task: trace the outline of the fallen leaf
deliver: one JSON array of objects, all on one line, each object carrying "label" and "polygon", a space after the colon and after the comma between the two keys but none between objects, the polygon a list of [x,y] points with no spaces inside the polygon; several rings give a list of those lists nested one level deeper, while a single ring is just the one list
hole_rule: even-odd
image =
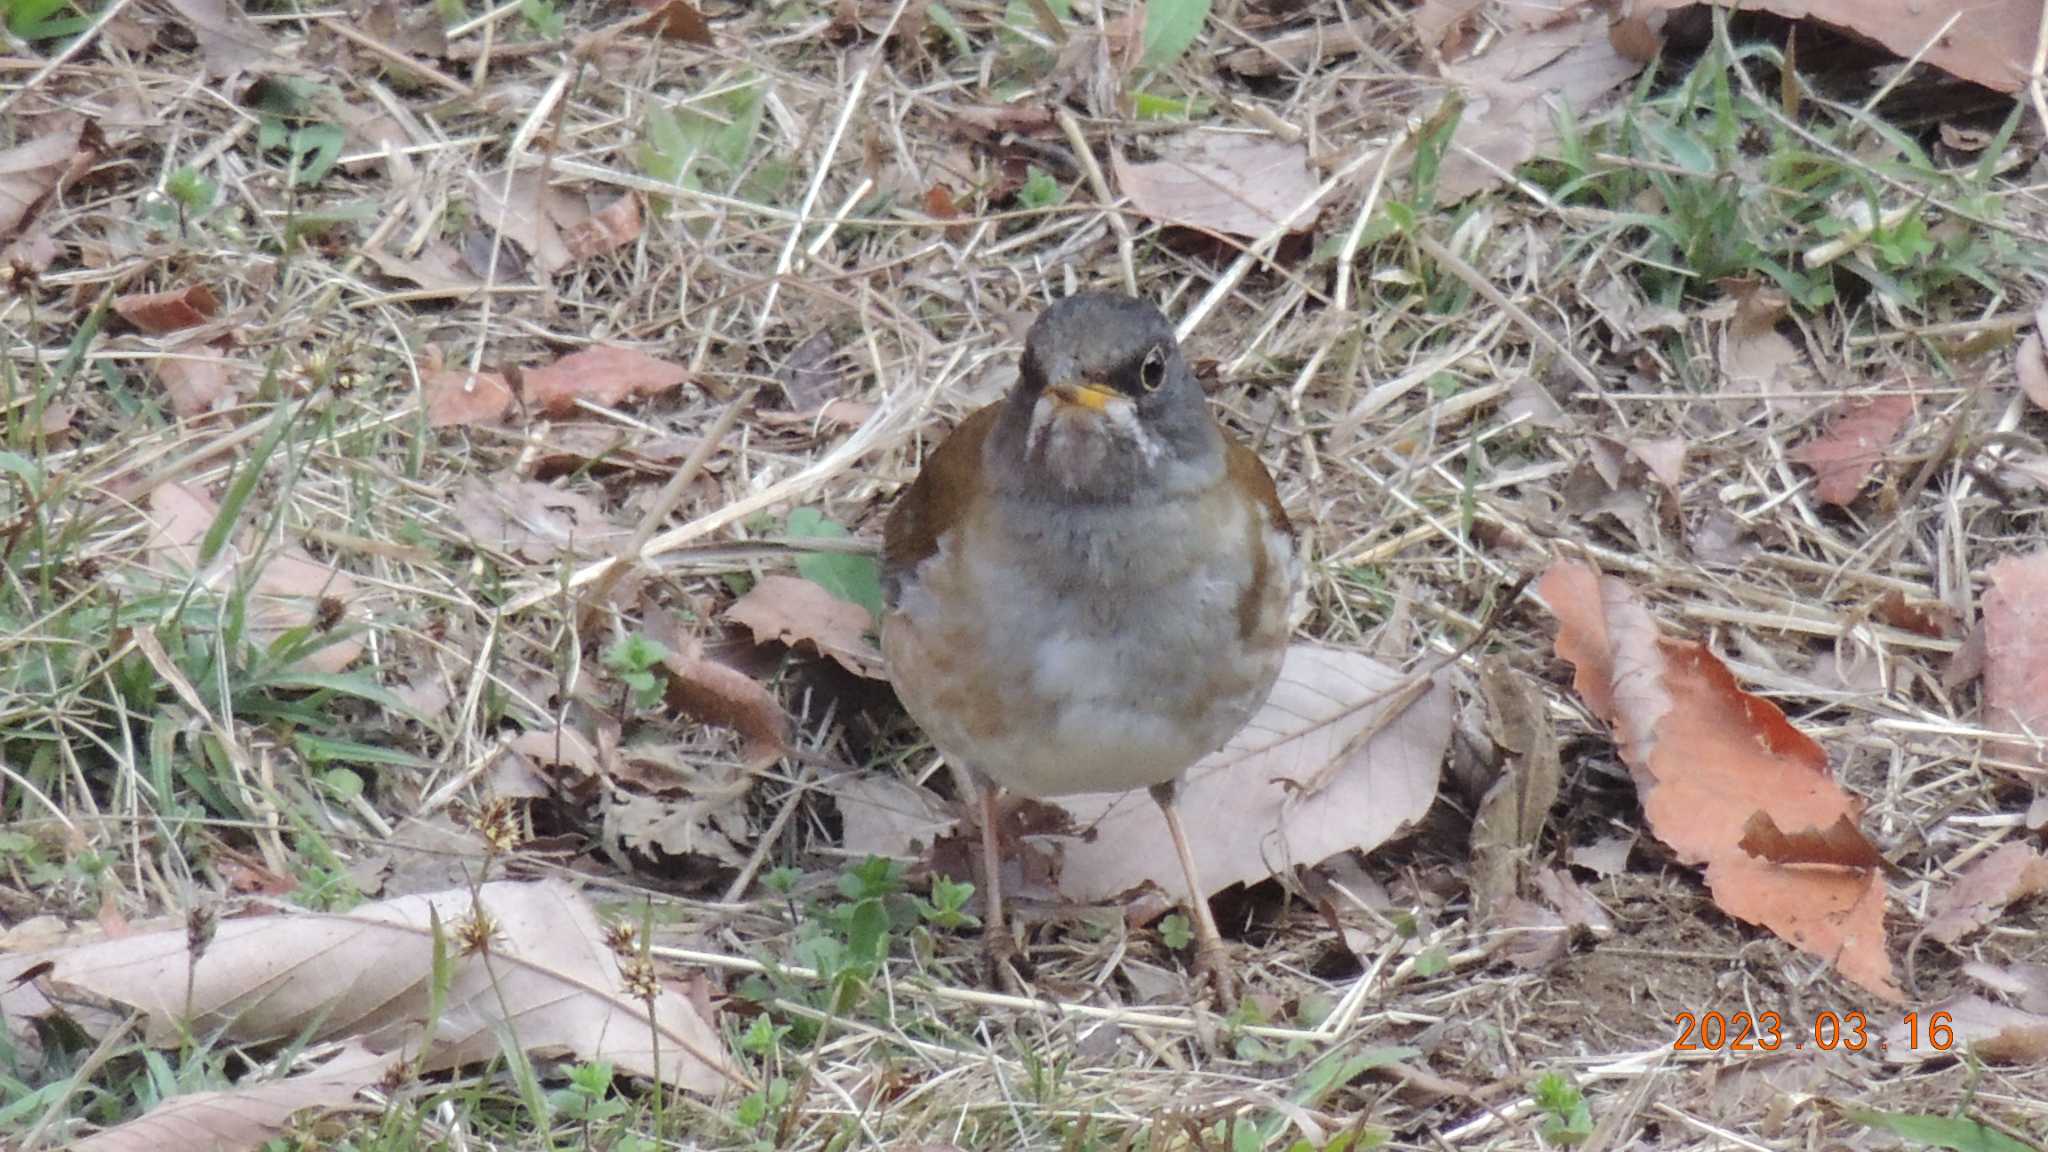
[{"label": "fallen leaf", "polygon": [[[1130,197],[1137,212],[1163,223],[1213,233],[1246,237],[1261,237],[1280,225],[1318,186],[1305,146],[1250,135],[1203,132],[1168,138],[1158,143],[1159,160],[1134,164],[1113,149],[1112,160],[1119,189]],[[1293,224],[1296,231],[1311,227],[1313,218],[1298,218]]]},{"label": "fallen leaf", "polygon": [[1646,466],[1652,474],[1675,498],[1682,487],[1684,466],[1688,452],[1688,444],[1685,438],[1631,439],[1625,443],[1629,453]]},{"label": "fallen leaf", "polygon": [[[345,620],[357,595],[356,583],[348,573],[319,562],[294,543],[262,548],[252,582],[241,571],[255,554],[244,541],[227,544],[202,574],[195,572],[199,565],[199,546],[222,510],[202,490],[182,484],[165,482],[149,494],[150,534],[142,552],[153,564],[171,568],[178,583],[196,573],[206,587],[225,592],[247,581],[249,589],[247,626],[251,642],[265,647],[286,632],[305,627],[330,616],[328,602],[341,604]],[[295,666],[306,670],[333,673],[347,668],[364,650],[364,642],[355,636],[343,636],[302,656]]]},{"label": "fallen leaf", "polygon": [[[1883,923],[1885,884],[1880,868],[1804,863],[1817,841],[1841,858],[1855,858],[1836,826],[1847,819],[1851,836],[1860,807],[1831,777],[1825,751],[1788,722],[1776,705],[1741,690],[1726,668],[1704,645],[1661,637],[1653,617],[1624,583],[1581,564],[1560,562],[1544,575],[1538,590],[1561,622],[1555,650],[1575,667],[1574,687],[1596,715],[1609,724],[1635,779],[1651,830],[1686,863],[1704,865],[1713,900],[1729,914],[1767,928],[1808,952],[1829,960],[1850,980],[1891,1001],[1904,999],[1892,976]],[[1794,848],[1785,850],[1789,864],[1759,857],[1743,847],[1771,843],[1754,822],[1760,814]]]},{"label": "fallen leaf", "polygon": [[679,621],[663,610],[642,613],[647,635],[663,647],[662,665],[667,675],[665,704],[677,713],[740,733],[744,765],[756,771],[772,765],[788,750],[788,716],[766,686],[737,670],[704,657],[701,640],[683,630]]},{"label": "fallen leaf", "polygon": [[193,285],[183,288],[143,294],[125,294],[113,300],[112,309],[136,328],[151,335],[162,335],[201,325],[212,319],[219,310],[219,301],[205,285]]},{"label": "fallen leaf", "polygon": [[477,547],[542,562],[568,555],[589,556],[607,554],[630,540],[631,530],[613,523],[595,501],[581,493],[534,481],[468,476],[457,484],[451,505],[453,515],[467,537]]},{"label": "fallen leaf", "polygon": [[556,727],[522,733],[507,742],[507,747],[542,764],[569,768],[587,777],[596,778],[603,774],[597,748],[589,739],[573,728]]},{"label": "fallen leaf", "polygon": [[[1265,705],[1225,747],[1190,768],[1180,791],[1181,814],[1191,840],[1200,846],[1201,876],[1210,894],[1238,883],[1253,883],[1348,850],[1369,851],[1422,817],[1434,800],[1452,725],[1452,694],[1446,681],[1435,679],[1418,695],[1393,694],[1408,678],[1358,653],[1311,644],[1290,646],[1278,681]],[[1149,881],[1178,896],[1186,886],[1161,815],[1144,791],[1061,798],[1057,804],[1088,837],[1065,842],[1059,889],[1071,899],[1099,902]],[[1406,701],[1406,707],[1390,718],[1385,709]]]},{"label": "fallen leaf", "polygon": [[1330,21],[1318,21],[1307,27],[1290,30],[1225,55],[1220,62],[1224,68],[1240,76],[1276,76],[1294,70],[1309,70],[1322,63],[1367,51],[1373,47],[1369,31],[1362,27],[1355,29]]},{"label": "fallen leaf", "polygon": [[726,618],[750,628],[757,644],[773,641],[792,646],[807,641],[852,673],[872,679],[886,679],[880,651],[867,637],[874,625],[867,608],[836,596],[810,579],[769,574],[724,612]]},{"label": "fallen leaf", "polygon": [[709,23],[698,8],[687,0],[636,0],[637,6],[649,14],[640,25],[664,38],[711,47],[715,42]]},{"label": "fallen leaf", "polygon": [[840,374],[836,365],[836,348],[829,331],[821,329],[805,339],[793,350],[777,370],[776,375],[792,414],[807,416],[818,412],[837,395],[841,387]]},{"label": "fallen leaf", "polygon": [[1788,301],[1782,293],[1752,281],[1732,283],[1733,315],[1721,333],[1717,354],[1721,370],[1731,385],[1741,390],[1777,394],[1796,389],[1811,372],[1803,354],[1793,342],[1776,328],[1779,321],[1786,315]]},{"label": "fallen leaf", "polygon": [[2025,843],[2009,843],[1978,860],[1958,876],[1955,882],[1932,900],[1926,934],[1939,942],[1951,944],[1973,931],[1990,925],[2009,904],[2048,890],[2048,857]]},{"label": "fallen leaf", "polygon": [[2008,556],[1993,564],[1986,574],[1989,586],[1983,597],[1984,674],[1984,711],[1990,726],[2029,737],[2005,744],[1998,754],[2023,763],[2048,763],[2048,549],[2025,556]]},{"label": "fallen leaf", "polygon": [[[1990,1063],[2038,1064],[2048,1060],[2048,1015],[2003,1005],[1973,994],[1944,1000],[1885,1029],[1881,1058],[1890,1063],[1916,1063],[1939,1059],[1952,1059],[1966,1052]],[[1945,1025],[1950,1035],[1937,1035],[1935,1024]],[[1948,1020],[1935,1021],[1936,1014],[1947,1013]]]},{"label": "fallen leaf", "polygon": [[73,169],[90,163],[91,155],[84,143],[85,121],[76,117],[64,117],[42,125],[42,130],[10,149],[0,151],[0,239],[14,235],[33,212]]},{"label": "fallen leaf", "polygon": [[521,386],[526,405],[548,415],[563,416],[574,410],[579,399],[603,406],[612,406],[631,396],[651,396],[673,390],[689,379],[686,369],[628,348],[594,345],[559,359],[554,365],[526,370],[522,375]]},{"label": "fallen leaf", "polygon": [[1738,847],[1751,856],[1779,865],[1818,865],[1856,869],[1880,869],[1884,862],[1882,856],[1845,813],[1827,828],[1810,827],[1788,834],[1781,829],[1768,813],[1760,810],[1752,813],[1744,828]]},{"label": "fallen leaf", "polygon": [[372,39],[401,52],[438,59],[445,58],[448,53],[447,26],[440,13],[432,7],[408,9],[396,0],[377,0],[356,19],[357,27]]},{"label": "fallen leaf", "polygon": [[515,396],[502,374],[489,371],[470,372],[462,369],[430,368],[421,372],[421,385],[426,405],[429,425],[433,427],[468,426],[494,423],[502,419],[512,407]]},{"label": "fallen leaf", "polygon": [[640,195],[636,192],[629,192],[614,200],[611,204],[581,222],[563,227],[562,240],[572,260],[579,262],[631,245],[640,237],[644,228]]},{"label": "fallen leaf", "polygon": [[854,856],[877,855],[909,859],[934,846],[956,823],[957,816],[938,795],[885,772],[862,773],[835,773],[826,778],[825,789],[832,796],[841,818],[841,847]]},{"label": "fallen leaf", "polygon": [[1584,117],[1595,111],[1603,98],[1638,74],[1644,65],[1616,50],[1610,40],[1606,19],[1598,17],[1568,20],[1549,27],[1513,29],[1498,37],[1481,56],[1443,66],[1442,75],[1461,90],[1466,104],[1439,166],[1435,194],[1439,206],[1452,205],[1495,185],[1524,162],[1545,154],[1558,141],[1556,104],[1565,106],[1573,116]]},{"label": "fallen leaf", "polygon": [[[709,1095],[737,1077],[716,1030],[679,995],[661,984],[651,1005],[629,988],[594,910],[566,882],[496,882],[363,905],[346,914],[304,911],[223,919],[196,965],[184,929],[139,933],[63,951],[0,961],[0,988],[37,962],[54,965],[41,984],[62,1000],[76,994],[111,999],[145,1013],[150,1045],[178,1045],[194,1034],[215,1034],[234,1044],[311,1043],[346,1037],[376,1053],[420,1054],[423,1020],[439,1005],[423,1071],[448,1069],[494,1059],[505,1035],[536,1054],[566,1052],[583,1061],[608,1061],[620,1071]],[[435,917],[447,943],[447,982],[436,997]],[[488,926],[489,950],[471,951],[454,940],[470,926]]]},{"label": "fallen leaf", "polygon": [[1628,869],[1628,860],[1634,844],[1634,838],[1623,835],[1614,835],[1601,838],[1590,844],[1575,845],[1569,850],[1568,859],[1573,866],[1585,868],[1602,876],[1624,875]]},{"label": "fallen leaf", "polygon": [[234,397],[228,360],[203,344],[195,344],[186,349],[173,349],[154,362],[155,373],[164,387],[173,413],[181,419],[189,419],[211,413],[227,405]]},{"label": "fallen leaf", "polygon": [[[431,291],[466,294],[481,286],[483,282],[462,263],[463,257],[453,246],[444,241],[437,240],[424,247],[416,257],[407,258],[373,248],[364,253],[386,276],[409,281]],[[502,267],[499,276],[500,281],[511,278]]]},{"label": "fallen leaf", "polygon": [[1961,631],[1961,621],[1953,609],[1937,600],[1909,599],[1894,588],[1883,594],[1872,606],[1872,613],[1878,620],[1895,628],[1932,638],[1943,638]]},{"label": "fallen leaf", "polygon": [[2012,998],[2018,1007],[2030,1012],[2048,1013],[2048,964],[2018,963],[2000,966],[1970,961],[1963,966],[1964,973],[1986,987]]},{"label": "fallen leaf", "polygon": [[[1903,58],[1919,60],[1968,81],[2008,93],[2021,90],[2029,79],[2041,8],[2034,0],[1992,0],[1962,5],[1928,4],[1910,0],[1739,0],[1742,11],[1767,11],[1792,20],[1811,19],[1847,29],[1878,43]],[[1658,10],[1690,7],[1698,0],[1641,0],[1633,10],[1638,17]],[[1721,0],[1724,6],[1735,7],[1735,0]]]},{"label": "fallen leaf", "polygon": [[1412,26],[1418,40],[1426,51],[1439,51],[1451,55],[1457,54],[1448,47],[1446,42],[1450,34],[1461,26],[1484,4],[1486,0],[1422,0],[1410,14]]},{"label": "fallen leaf", "polygon": [[[739,764],[716,762],[694,767],[688,784],[653,792],[623,786],[616,772],[600,796],[602,842],[629,862],[643,859],[658,866],[669,862],[663,858],[702,856],[737,869],[747,861],[752,833],[744,804],[753,784],[753,775]],[[621,748],[622,758],[630,753]]]},{"label": "fallen leaf", "polygon": [[2015,360],[2016,375],[2023,392],[2037,408],[2048,410],[2048,354],[2044,354],[2043,337],[2038,329],[2024,337],[2017,349]]},{"label": "fallen leaf", "polygon": [[1541,692],[1527,677],[1511,670],[1504,662],[1489,659],[1480,666],[1480,689],[1487,708],[1487,734],[1504,755],[1502,775],[1482,797],[1474,816],[1470,838],[1472,857],[1471,899],[1474,919],[1482,922],[1517,893],[1560,788],[1561,768],[1555,732],[1546,713]]},{"label": "fallen leaf", "polygon": [[539,168],[514,174],[508,189],[502,175],[471,173],[476,220],[518,244],[543,276],[550,276],[575,262],[563,237],[562,228],[581,225],[591,216],[584,204],[565,191],[548,184]]},{"label": "fallen leaf", "polygon": [[350,1106],[358,1092],[378,1083],[401,1059],[398,1053],[375,1053],[351,1041],[316,1067],[274,1079],[251,1077],[228,1089],[184,1093],[164,1100],[139,1117],[69,1144],[74,1152],[232,1152],[258,1148],[287,1133],[297,1115],[314,1109],[333,1110]]},{"label": "fallen leaf", "polygon": [[193,32],[206,63],[206,71],[210,76],[225,77],[274,65],[281,61],[273,52],[269,38],[234,5],[225,0],[167,0],[168,6],[180,16]]},{"label": "fallen leaf", "polygon": [[1822,502],[1844,507],[1854,501],[1898,434],[1909,424],[1917,408],[1914,398],[1908,395],[1884,394],[1845,402],[1832,417],[1824,434],[1793,449],[1788,458],[1813,468],[1816,475],[1815,493]]}]

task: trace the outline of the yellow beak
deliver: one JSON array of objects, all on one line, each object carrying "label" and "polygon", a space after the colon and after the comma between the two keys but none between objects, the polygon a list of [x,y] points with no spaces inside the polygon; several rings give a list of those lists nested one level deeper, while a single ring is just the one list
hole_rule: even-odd
[{"label": "yellow beak", "polygon": [[1065,382],[1051,386],[1048,391],[1056,402],[1081,408],[1091,412],[1102,413],[1110,402],[1118,397],[1118,393],[1109,388],[1085,381]]}]

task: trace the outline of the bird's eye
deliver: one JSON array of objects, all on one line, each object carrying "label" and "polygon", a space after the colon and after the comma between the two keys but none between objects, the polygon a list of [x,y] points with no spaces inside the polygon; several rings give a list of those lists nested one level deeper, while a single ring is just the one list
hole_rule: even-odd
[{"label": "bird's eye", "polygon": [[1148,393],[1156,390],[1164,383],[1166,372],[1166,359],[1164,349],[1156,345],[1149,350],[1140,366],[1139,377],[1141,385]]}]

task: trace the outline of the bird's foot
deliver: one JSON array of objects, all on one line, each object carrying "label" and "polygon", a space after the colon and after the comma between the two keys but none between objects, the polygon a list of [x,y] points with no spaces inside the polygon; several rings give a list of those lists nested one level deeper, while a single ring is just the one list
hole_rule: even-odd
[{"label": "bird's foot", "polygon": [[1227,1016],[1238,1008],[1240,983],[1236,971],[1221,940],[1213,939],[1202,943],[1197,952],[1194,976],[1198,983],[1206,983],[1214,993],[1218,1010]]},{"label": "bird's foot", "polygon": [[990,985],[1010,995],[1025,996],[1030,994],[1024,979],[1032,973],[1029,961],[1005,925],[993,925],[983,934],[984,956],[987,967],[987,980]]}]

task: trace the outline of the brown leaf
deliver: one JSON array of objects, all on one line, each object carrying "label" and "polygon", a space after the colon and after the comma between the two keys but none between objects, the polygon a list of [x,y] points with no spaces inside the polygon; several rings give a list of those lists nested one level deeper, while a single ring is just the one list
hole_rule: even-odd
[{"label": "brown leaf", "polygon": [[579,262],[631,245],[640,237],[644,228],[640,195],[636,192],[628,192],[582,222],[564,227],[562,234],[564,244],[572,260]]},{"label": "brown leaf", "polygon": [[411,11],[397,0],[378,0],[362,12],[355,22],[359,29],[370,38],[398,51],[436,59],[445,58],[448,53],[447,27],[439,11],[432,7],[415,7]]},{"label": "brown leaf", "polygon": [[68,172],[91,162],[92,154],[84,145],[85,121],[76,117],[66,117],[40,125],[40,130],[12,148],[0,152],[0,239],[13,236],[42,202],[66,177]]},{"label": "brown leaf", "polygon": [[[1314,191],[1318,183],[1303,145],[1238,134],[1190,133],[1159,142],[1159,160],[1135,164],[1112,150],[1112,160],[1119,189],[1129,196],[1138,212],[1167,224],[1227,235],[1259,237],[1274,229]],[[1312,226],[1312,217],[1294,221],[1296,231]]]},{"label": "brown leaf", "polygon": [[1601,838],[1589,844],[1573,845],[1568,854],[1570,865],[1583,868],[1602,876],[1624,875],[1628,869],[1628,860],[1634,844],[1633,838],[1625,835],[1614,835]]},{"label": "brown leaf", "polygon": [[468,426],[494,423],[502,419],[512,407],[515,396],[502,374],[488,371],[469,372],[461,369],[431,368],[421,372],[421,382],[430,427]]},{"label": "brown leaf", "polygon": [[2016,375],[2023,392],[2039,409],[2048,410],[2048,354],[2044,354],[2043,337],[2038,329],[2024,337],[2017,349],[2015,360]]},{"label": "brown leaf", "polygon": [[476,220],[520,245],[543,276],[551,276],[575,261],[562,236],[562,228],[582,225],[591,215],[579,198],[546,183],[542,171],[533,169],[515,174],[508,187],[500,174],[470,174]]},{"label": "brown leaf", "polygon": [[774,764],[788,749],[788,716],[766,686],[739,671],[703,657],[701,640],[683,633],[673,621],[649,617],[647,630],[664,648],[662,663],[667,676],[665,702],[671,710],[694,719],[736,731],[742,738],[743,762],[751,769],[760,770]]},{"label": "brown leaf", "polygon": [[[1969,995],[1952,998],[1915,1014],[1912,1023],[1902,1020],[1884,1033],[1883,1059],[1893,1063],[1911,1063],[1953,1058],[1966,1052],[1990,1063],[2038,1064],[2048,1060],[2048,1016],[2004,1005],[1977,996]],[[1936,1035],[1934,1024],[1946,1024],[1950,1036]],[[1934,1020],[1938,1013],[1947,1013],[1949,1020]],[[1937,1041],[1949,1041],[1944,1047],[1936,1047]]]},{"label": "brown leaf", "polygon": [[1233,51],[1222,58],[1222,67],[1241,76],[1274,76],[1298,69],[1311,69],[1320,63],[1358,54],[1373,48],[1369,30],[1362,26],[1355,29],[1333,21],[1318,21],[1308,27],[1290,30],[1260,41],[1254,46]]},{"label": "brown leaf", "polygon": [[577,730],[565,726],[522,733],[508,741],[507,747],[541,764],[569,768],[586,777],[595,778],[603,774],[597,747]]},{"label": "brown leaf", "polygon": [[1767,812],[1759,810],[1751,814],[1738,845],[1745,853],[1774,864],[1825,866],[1867,870],[1882,868],[1884,861],[1882,856],[1845,813],[1825,829],[1810,827],[1788,834],[1781,829]]},{"label": "brown leaf", "polygon": [[[461,254],[445,241],[437,240],[424,247],[416,257],[407,258],[373,248],[364,253],[384,274],[393,278],[407,280],[425,289],[437,292],[465,294],[481,286],[482,281],[463,264]],[[504,266],[499,271],[500,281],[512,279]]]},{"label": "brown leaf", "polygon": [[[1451,689],[1439,678],[1418,695],[1389,694],[1408,679],[1359,653],[1311,644],[1290,646],[1278,682],[1265,705],[1230,743],[1188,770],[1179,802],[1187,832],[1201,848],[1201,874],[1211,893],[1351,850],[1369,850],[1421,818],[1433,802],[1452,723]],[[1149,881],[1176,895],[1185,889],[1176,855],[1156,806],[1142,792],[1062,798],[1058,803],[1091,838],[1067,842],[1059,888],[1073,900],[1103,900]],[[1406,703],[1398,715],[1386,716],[1387,708]]]},{"label": "brown leaf", "polygon": [[1933,600],[1908,599],[1897,589],[1886,591],[1872,606],[1872,613],[1881,622],[1902,630],[1933,638],[1944,638],[1960,631],[1961,622],[1954,610],[1942,602]]},{"label": "brown leaf", "polygon": [[867,608],[839,598],[811,580],[779,574],[764,577],[725,613],[726,618],[750,628],[757,644],[776,641],[790,646],[805,640],[852,673],[872,679],[886,679],[879,650],[866,636],[874,625]]},{"label": "brown leaf", "polygon": [[665,38],[706,46],[714,46],[715,40],[708,22],[699,9],[687,0],[635,0],[637,6],[649,14],[640,26]]},{"label": "brown leaf", "polygon": [[1472,872],[1471,895],[1474,918],[1483,921],[1515,895],[1560,789],[1561,766],[1554,729],[1545,713],[1542,694],[1527,677],[1514,672],[1503,662],[1489,659],[1480,666],[1480,688],[1487,706],[1488,732],[1496,746],[1508,754],[1502,775],[1479,802],[1471,830]]},{"label": "brown leaf", "polygon": [[[1546,153],[1558,140],[1554,106],[1561,101],[1576,116],[1587,116],[1605,96],[1634,77],[1644,65],[1615,50],[1604,18],[1569,19],[1550,27],[1513,29],[1496,39],[1481,56],[1442,67],[1443,76],[1462,90],[1467,101],[1437,174],[1437,202],[1450,206],[1501,182],[1494,169],[1511,173],[1522,163]],[[1491,166],[1466,155],[1464,149],[1483,157]]]},{"label": "brown leaf", "polygon": [[501,1031],[534,1053],[567,1052],[584,1061],[607,1060],[623,1071],[701,1093],[715,1092],[735,1076],[716,1031],[676,993],[662,986],[651,1007],[628,988],[593,909],[564,881],[534,884],[499,882],[364,905],[346,914],[307,912],[225,919],[196,965],[183,928],[137,934],[48,955],[0,961],[0,986],[37,959],[55,963],[46,985],[52,992],[110,998],[145,1013],[150,1044],[176,1044],[197,1031],[242,1044],[351,1038],[372,1052],[417,1054],[434,987],[435,915],[445,936],[456,936],[481,913],[492,930],[487,955],[449,946],[449,978],[424,1071],[456,1068],[498,1056]]},{"label": "brown leaf", "polygon": [[[2020,90],[2028,80],[2041,9],[2033,0],[1997,0],[1959,5],[1922,3],[1917,0],[1739,0],[1742,11],[1767,11],[1792,20],[1810,19],[1843,28],[1881,44],[1903,58],[1914,58],[1969,81],[2007,93]],[[1640,0],[1633,10],[1639,17],[1659,10],[1689,7],[1698,0]],[[1724,6],[1736,7],[1736,0],[1721,0]]]},{"label": "brown leaf", "polygon": [[1804,830],[1827,830],[1819,838],[1831,842],[1836,824],[1847,818],[1851,832],[1860,806],[1832,780],[1824,750],[1788,722],[1775,704],[1742,691],[1724,665],[1702,645],[1660,637],[1655,621],[1625,584],[1579,563],[1557,563],[1544,575],[1538,590],[1561,622],[1555,650],[1575,667],[1574,687],[1592,710],[1612,727],[1624,761],[1631,767],[1651,829],[1687,863],[1703,864],[1715,903],[1732,915],[1768,928],[1810,953],[1832,960],[1847,978],[1889,1000],[1904,998],[1894,981],[1883,928],[1885,885],[1878,868],[1818,868],[1759,859],[1741,846],[1758,813],[1807,844]]},{"label": "brown leaf", "polygon": [[794,349],[777,370],[776,377],[783,391],[791,413],[804,416],[815,414],[837,395],[842,384],[836,362],[836,348],[829,331],[822,329],[811,334]]},{"label": "brown leaf", "polygon": [[358,1092],[378,1083],[400,1059],[399,1053],[375,1053],[351,1041],[317,1067],[275,1079],[253,1077],[229,1089],[185,1093],[167,1098],[142,1116],[67,1145],[77,1152],[231,1152],[257,1148],[287,1133],[297,1115],[315,1109],[331,1110],[348,1107]]},{"label": "brown leaf", "polygon": [[595,345],[566,356],[551,366],[525,370],[521,383],[525,403],[534,410],[558,416],[571,412],[579,399],[603,406],[612,406],[631,396],[652,396],[676,389],[689,378],[684,368],[631,349],[602,345]]},{"label": "brown leaf", "polygon": [[276,65],[282,61],[273,52],[269,37],[243,14],[239,6],[224,0],[167,0],[168,5],[187,23],[198,42],[209,76],[224,77]]},{"label": "brown leaf", "polygon": [[1951,944],[1973,931],[1991,925],[2007,905],[2048,890],[2048,857],[2024,842],[2006,844],[1970,865],[1949,888],[1932,900],[1926,933],[1937,941]]},{"label": "brown leaf", "polygon": [[[730,761],[687,765],[678,759],[664,767],[674,787],[653,793],[624,785],[616,772],[600,796],[601,825],[604,843],[629,861],[644,857],[656,864],[667,863],[665,857],[703,856],[734,868],[745,864],[752,835],[745,802],[755,780],[749,770]],[[621,749],[621,760],[636,754],[635,750]],[[641,749],[637,755],[661,754],[657,751]],[[636,774],[648,774],[644,759]]]},{"label": "brown leaf", "polygon": [[500,477],[489,479],[471,476],[457,483],[451,508],[456,521],[475,546],[544,562],[565,555],[591,556],[609,553],[630,539],[630,530],[612,522],[594,501],[581,493],[541,483]]},{"label": "brown leaf", "polygon": [[1989,725],[2016,733],[2031,733],[2031,741],[2012,741],[2000,753],[2019,762],[2048,764],[2048,548],[2025,557],[2009,556],[1992,565],[1987,574],[1989,586],[1983,597],[1984,674],[1984,711]]},{"label": "brown leaf", "polygon": [[156,375],[164,387],[173,413],[181,419],[189,419],[211,413],[227,405],[234,397],[228,360],[201,343],[187,349],[173,350],[154,363]]},{"label": "brown leaf", "polygon": [[1736,389],[1757,392],[1779,393],[1796,388],[1812,371],[1800,349],[1776,327],[1787,311],[1787,301],[1783,294],[1756,281],[1732,282],[1733,315],[1721,334],[1717,356],[1722,373]]},{"label": "brown leaf", "polygon": [[[272,546],[262,549],[249,595],[247,623],[252,641],[264,646],[284,633],[324,619],[328,601],[341,603],[345,618],[358,591],[350,574],[317,561],[297,545]],[[164,483],[149,494],[151,533],[143,548],[152,567],[168,567],[179,584],[198,567],[199,546],[221,510],[203,491],[183,484]],[[252,553],[245,540],[223,548],[201,576],[204,585],[222,591],[234,588]],[[313,671],[339,672],[364,652],[364,641],[351,636],[338,639],[305,655],[295,666]]]},{"label": "brown leaf", "polygon": [[957,816],[937,794],[887,773],[836,773],[829,776],[824,786],[833,799],[841,818],[841,847],[855,856],[876,855],[908,859],[931,847],[955,824]]},{"label": "brown leaf", "polygon": [[201,325],[212,319],[219,311],[219,303],[209,288],[202,284],[152,293],[123,295],[112,302],[114,311],[138,329],[151,335],[162,335]]},{"label": "brown leaf", "polygon": [[1811,466],[1816,474],[1815,493],[1821,501],[1838,506],[1852,504],[1898,434],[1909,424],[1916,410],[1916,400],[1910,395],[1884,394],[1846,402],[1830,420],[1825,434],[1793,449],[1788,455],[1793,461]]}]

